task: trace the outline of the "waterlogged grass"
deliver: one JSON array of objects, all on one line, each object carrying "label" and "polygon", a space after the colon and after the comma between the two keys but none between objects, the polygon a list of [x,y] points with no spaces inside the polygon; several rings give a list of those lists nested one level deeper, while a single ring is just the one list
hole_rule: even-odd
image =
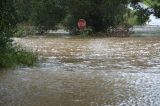
[{"label": "waterlogged grass", "polygon": [[11,49],[6,51],[7,52],[1,52],[0,55],[0,68],[9,68],[19,66],[17,65],[24,66],[31,66],[35,65],[35,64],[37,61],[38,60],[37,55],[32,52],[29,52],[25,50],[18,47],[15,47]]}]

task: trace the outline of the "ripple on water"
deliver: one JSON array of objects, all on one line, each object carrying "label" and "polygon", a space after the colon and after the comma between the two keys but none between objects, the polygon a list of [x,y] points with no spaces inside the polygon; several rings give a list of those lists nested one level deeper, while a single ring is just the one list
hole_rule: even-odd
[{"label": "ripple on water", "polygon": [[45,38],[28,38],[14,39],[16,41],[30,50],[32,49],[40,55],[40,62],[37,66],[30,68],[21,68],[13,70],[5,71],[0,71],[0,105],[5,106],[159,106],[160,104],[160,51],[160,38],[99,38],[95,39],[89,38]]}]

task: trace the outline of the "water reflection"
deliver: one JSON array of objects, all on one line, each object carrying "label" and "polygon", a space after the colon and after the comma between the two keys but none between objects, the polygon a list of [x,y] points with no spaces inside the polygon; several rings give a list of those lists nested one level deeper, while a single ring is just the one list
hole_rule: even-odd
[{"label": "water reflection", "polygon": [[21,39],[14,39],[23,46],[30,50],[33,50],[39,54],[41,62],[37,67],[29,68],[20,68],[15,70],[1,71],[0,74],[0,105],[5,106],[74,106],[143,106],[156,106],[160,105],[160,91],[159,93],[160,85],[160,52],[159,54],[160,46],[160,38],[91,38],[25,38]]}]

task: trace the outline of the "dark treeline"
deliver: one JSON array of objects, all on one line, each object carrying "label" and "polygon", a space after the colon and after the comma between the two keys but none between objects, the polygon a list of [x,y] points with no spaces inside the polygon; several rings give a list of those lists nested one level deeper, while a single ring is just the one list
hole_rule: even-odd
[{"label": "dark treeline", "polygon": [[37,27],[40,31],[44,31],[50,29],[56,29],[56,26],[60,24],[64,26],[71,31],[77,28],[77,24],[78,20],[82,18],[86,20],[87,21],[87,25],[91,27],[95,32],[103,31],[107,29],[108,27],[117,25],[124,22],[123,19],[123,15],[126,11],[126,7],[129,1],[127,0],[97,0],[48,0],[15,0],[15,7],[19,18],[19,22],[26,22],[32,25]]},{"label": "dark treeline", "polygon": [[[107,30],[109,28],[119,26],[117,25],[129,26],[128,19],[134,15],[138,16],[137,21],[138,24],[142,24],[148,19],[148,15],[143,10],[139,10],[133,13],[131,13],[129,9],[128,11],[127,5],[130,3],[135,4],[141,0],[14,0],[14,4],[18,18],[19,23],[26,23],[32,26],[36,26],[37,29],[38,27],[39,32],[43,32],[47,30],[54,29],[61,25],[70,31],[74,31],[77,30],[77,21],[82,18],[86,20],[87,22],[87,26],[92,29],[93,32],[103,32]],[[158,17],[159,15],[159,8],[157,4],[153,7],[157,8],[155,13]]]},{"label": "dark treeline", "polygon": [[[146,10],[141,9],[134,12],[133,12],[127,8],[128,4],[131,3],[135,6],[137,2],[148,1],[155,10],[154,14],[158,17],[160,16],[160,1],[158,0],[2,0],[0,5],[3,5],[3,2],[7,1],[13,4],[9,8],[13,7],[11,14],[16,14],[16,20],[13,21],[16,23],[25,23],[25,25],[30,26],[36,26],[36,27],[41,34],[45,31],[52,29],[56,29],[60,26],[69,30],[70,31],[74,31],[78,29],[77,24],[78,20],[82,18],[86,20],[87,22],[87,27],[91,29],[92,29],[93,32],[103,32],[110,28],[111,27],[115,27],[120,25],[123,26],[129,26],[135,24],[142,24],[148,20],[148,14],[146,14]],[[136,20],[132,18],[136,16]]]}]

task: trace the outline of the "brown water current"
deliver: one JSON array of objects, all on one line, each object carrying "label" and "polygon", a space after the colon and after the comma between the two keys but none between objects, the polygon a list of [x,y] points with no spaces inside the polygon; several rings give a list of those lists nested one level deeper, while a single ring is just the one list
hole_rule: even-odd
[{"label": "brown water current", "polygon": [[26,67],[21,67],[11,70],[0,70],[0,106],[160,106],[160,38],[156,37],[141,37],[119,38],[90,38],[56,37],[37,37],[35,38],[15,38],[16,43],[17,42],[28,50],[32,50],[38,54],[40,59],[40,63],[35,66],[30,68]]}]

